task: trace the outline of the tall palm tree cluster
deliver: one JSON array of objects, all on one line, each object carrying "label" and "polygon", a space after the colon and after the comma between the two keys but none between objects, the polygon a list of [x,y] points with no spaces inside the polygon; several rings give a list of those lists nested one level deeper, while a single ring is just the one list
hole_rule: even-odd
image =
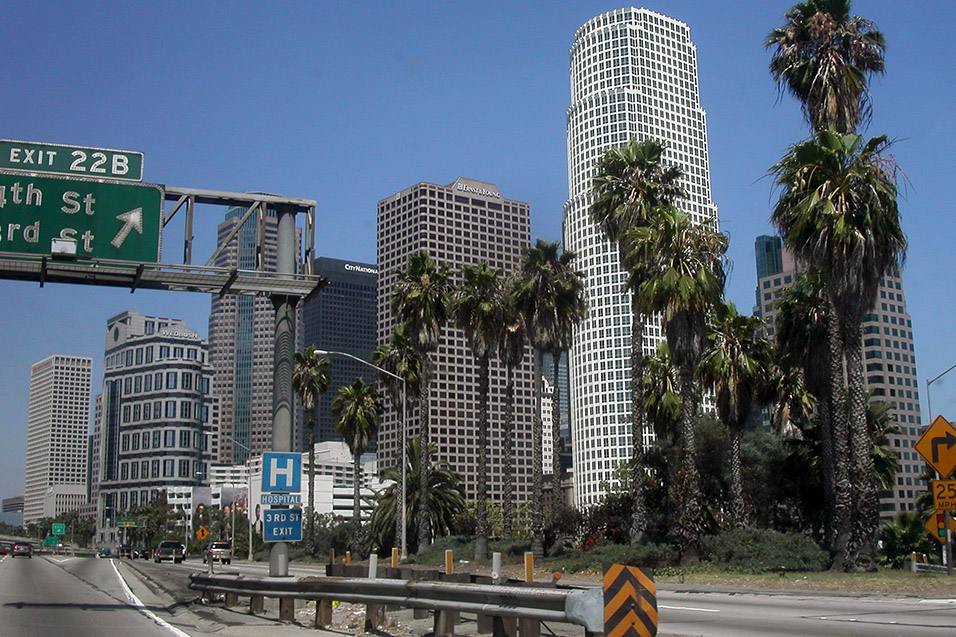
[{"label": "tall palm tree cluster", "polygon": [[787,246],[807,270],[812,271],[821,285],[827,338],[828,370],[812,370],[830,386],[821,390],[821,417],[826,505],[826,535],[833,557],[833,569],[852,571],[873,569],[875,561],[879,514],[872,451],[874,438],[866,423],[867,401],[862,361],[862,320],[874,305],[882,277],[901,268],[907,244],[900,222],[897,183],[898,166],[887,152],[891,144],[885,135],[866,140],[856,129],[870,120],[871,104],[867,81],[875,73],[884,73],[885,39],[870,20],[851,15],[849,0],[811,0],[795,5],[785,16],[785,26],[772,30],[765,43],[773,51],[770,70],[779,87],[799,99],[812,138],[793,145],[771,171],[780,195],[771,218]]},{"label": "tall palm tree cluster", "polygon": [[[773,50],[770,71],[782,90],[800,99],[812,137],[791,147],[771,171],[780,194],[771,219],[806,272],[801,285],[782,299],[777,346],[757,336],[763,326],[759,318],[741,316],[733,305],[722,302],[726,240],[708,219],[696,224],[680,211],[682,169],[664,162],[665,146],[654,139],[635,140],[607,152],[599,162],[593,184],[592,219],[618,250],[632,309],[632,430],[630,543],[644,542],[650,518],[645,498],[655,477],[645,461],[644,434],[649,426],[677,441],[680,455],[669,497],[683,559],[694,560],[702,533],[703,513],[695,427],[702,390],[711,391],[718,416],[730,433],[728,522],[735,527],[747,521],[741,475],[740,436],[756,405],[775,403],[777,419],[793,424],[814,421],[822,465],[825,539],[837,570],[868,570],[874,565],[878,527],[877,471],[874,465],[874,427],[868,425],[868,398],[863,377],[861,323],[874,304],[881,278],[901,267],[906,244],[900,225],[897,203],[897,166],[886,153],[890,142],[883,136],[867,140],[854,131],[871,113],[867,79],[883,70],[884,38],[870,21],[851,15],[847,0],[811,0],[796,5],[784,15],[788,23],[770,33],[765,44]],[[643,339],[644,325],[652,317],[659,319],[667,344],[657,355],[646,360]],[[828,351],[827,365],[808,353]]]},{"label": "tall palm tree cluster", "polygon": [[[544,368],[540,357],[548,353],[555,359],[554,375],[563,353],[570,347],[573,326],[584,317],[583,280],[573,268],[574,253],[560,250],[559,244],[540,240],[524,254],[515,272],[507,274],[482,262],[462,267],[458,274],[436,261],[427,250],[411,254],[407,268],[398,273],[398,280],[392,295],[391,308],[400,322],[389,345],[378,348],[376,360],[385,368],[408,381],[414,380],[418,391],[419,438],[418,443],[418,503],[428,503],[431,473],[434,469],[431,460],[429,386],[435,373],[433,355],[439,347],[443,328],[449,323],[463,331],[477,364],[479,407],[475,449],[477,469],[475,559],[488,559],[488,475],[490,375],[493,363],[505,367],[506,383],[502,445],[504,452],[503,516],[505,537],[510,538],[514,509],[514,472],[512,451],[515,444],[514,401],[514,370],[524,361],[530,345],[539,353],[538,370]],[[544,501],[541,406],[542,387],[540,374],[537,383],[535,417],[532,432],[532,549],[543,556]],[[435,521],[427,506],[416,506],[418,551],[428,547]],[[553,467],[552,503],[558,503],[560,490],[560,466],[556,461]],[[553,409],[552,433],[559,440],[559,412]],[[417,363],[397,364],[413,358]]]}]

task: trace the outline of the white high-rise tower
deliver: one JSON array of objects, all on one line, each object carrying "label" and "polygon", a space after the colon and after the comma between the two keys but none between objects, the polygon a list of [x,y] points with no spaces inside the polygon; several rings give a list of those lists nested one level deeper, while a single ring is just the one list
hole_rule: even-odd
[{"label": "white high-rise tower", "polygon": [[[623,292],[626,276],[620,268],[617,247],[606,241],[598,227],[590,219],[591,189],[596,163],[607,149],[622,145],[633,138],[654,138],[665,144],[665,163],[679,165],[686,174],[682,184],[689,196],[678,204],[696,222],[711,220],[716,228],[717,210],[711,199],[705,114],[699,102],[696,53],[687,24],[644,9],[626,8],[599,15],[577,29],[570,52],[571,102],[567,115],[569,199],[565,206],[564,245],[577,254],[576,267],[584,273],[589,315],[577,328],[570,356],[570,418],[572,433],[575,504],[588,507],[600,500],[602,481],[611,481],[614,470],[631,456],[630,390],[630,300]],[[662,336],[658,322],[649,321],[643,340],[645,353],[652,354]],[[645,431],[645,443],[653,436]]]}]

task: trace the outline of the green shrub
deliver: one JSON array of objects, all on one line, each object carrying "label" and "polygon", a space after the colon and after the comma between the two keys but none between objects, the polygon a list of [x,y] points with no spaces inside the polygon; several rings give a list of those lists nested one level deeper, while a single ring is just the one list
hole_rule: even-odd
[{"label": "green shrub", "polygon": [[814,571],[826,568],[829,556],[811,539],[802,534],[784,533],[766,529],[745,528],[727,531],[715,536],[707,536],[702,539],[701,552],[701,559],[718,566],[752,572],[785,571]]},{"label": "green shrub", "polygon": [[586,550],[577,549],[568,551],[560,557],[560,565],[568,572],[602,572],[605,563],[613,563],[657,569],[678,564],[679,560],[678,552],[675,547],[664,544],[645,544],[634,547],[623,545],[612,544],[599,546]]}]

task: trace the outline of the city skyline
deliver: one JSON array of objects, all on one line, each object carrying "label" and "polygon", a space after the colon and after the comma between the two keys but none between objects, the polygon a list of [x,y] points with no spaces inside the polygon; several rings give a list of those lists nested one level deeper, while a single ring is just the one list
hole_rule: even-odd
[{"label": "city skyline", "polygon": [[[542,9],[535,3],[486,3],[471,5],[369,3],[327,7],[295,6],[272,12],[250,3],[211,3],[165,14],[137,5],[112,7],[31,3],[11,7],[0,31],[6,54],[3,81],[25,98],[0,102],[1,138],[139,150],[145,154],[144,181],[227,191],[265,190],[318,201],[317,255],[366,262],[375,256],[375,203],[382,193],[395,192],[421,180],[446,184],[463,174],[496,183],[507,197],[530,203],[533,238],[561,239],[561,209],[568,196],[565,113],[568,103],[568,54],[575,30],[591,18],[627,3],[598,2]],[[934,62],[944,57],[945,29],[956,17],[956,7],[913,2],[887,3],[857,0],[852,11],[873,20],[887,36],[887,75],[873,82],[874,119],[865,133],[898,139],[894,151],[909,180],[900,209],[911,246],[904,274],[921,375],[920,386],[956,362],[956,333],[947,317],[954,313],[954,283],[936,273],[951,263],[947,253],[956,233],[940,216],[951,165],[947,143],[956,138],[953,121],[941,104],[952,103],[952,90]],[[733,262],[726,295],[741,308],[751,308],[755,283],[753,241],[770,231],[771,183],[765,173],[790,145],[808,135],[793,99],[778,95],[767,68],[770,57],[761,42],[793,2],[740,2],[732,12],[715,11],[711,2],[640,2],[641,6],[688,24],[697,50],[701,105],[707,114],[713,200],[721,211],[721,229],[730,235]],[[94,387],[102,386],[101,333],[104,320],[126,308],[203,327],[209,315],[207,295],[37,284],[3,280],[0,345],[0,434],[12,442],[0,455],[3,498],[22,492],[29,365],[52,354],[94,358]],[[956,417],[956,372],[932,385],[934,411]],[[197,242],[211,243],[221,212],[197,216]],[[174,252],[180,245],[164,237],[164,245]],[[16,25],[33,24],[29,34]]]}]

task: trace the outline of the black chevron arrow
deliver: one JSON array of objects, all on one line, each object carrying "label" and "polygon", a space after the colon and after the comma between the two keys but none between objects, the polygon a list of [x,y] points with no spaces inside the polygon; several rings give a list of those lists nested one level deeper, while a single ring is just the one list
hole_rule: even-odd
[{"label": "black chevron arrow", "polygon": [[933,461],[933,465],[939,462],[939,447],[945,444],[947,451],[955,445],[956,445],[956,435],[948,431],[944,437],[934,437],[931,442],[931,448]]}]

